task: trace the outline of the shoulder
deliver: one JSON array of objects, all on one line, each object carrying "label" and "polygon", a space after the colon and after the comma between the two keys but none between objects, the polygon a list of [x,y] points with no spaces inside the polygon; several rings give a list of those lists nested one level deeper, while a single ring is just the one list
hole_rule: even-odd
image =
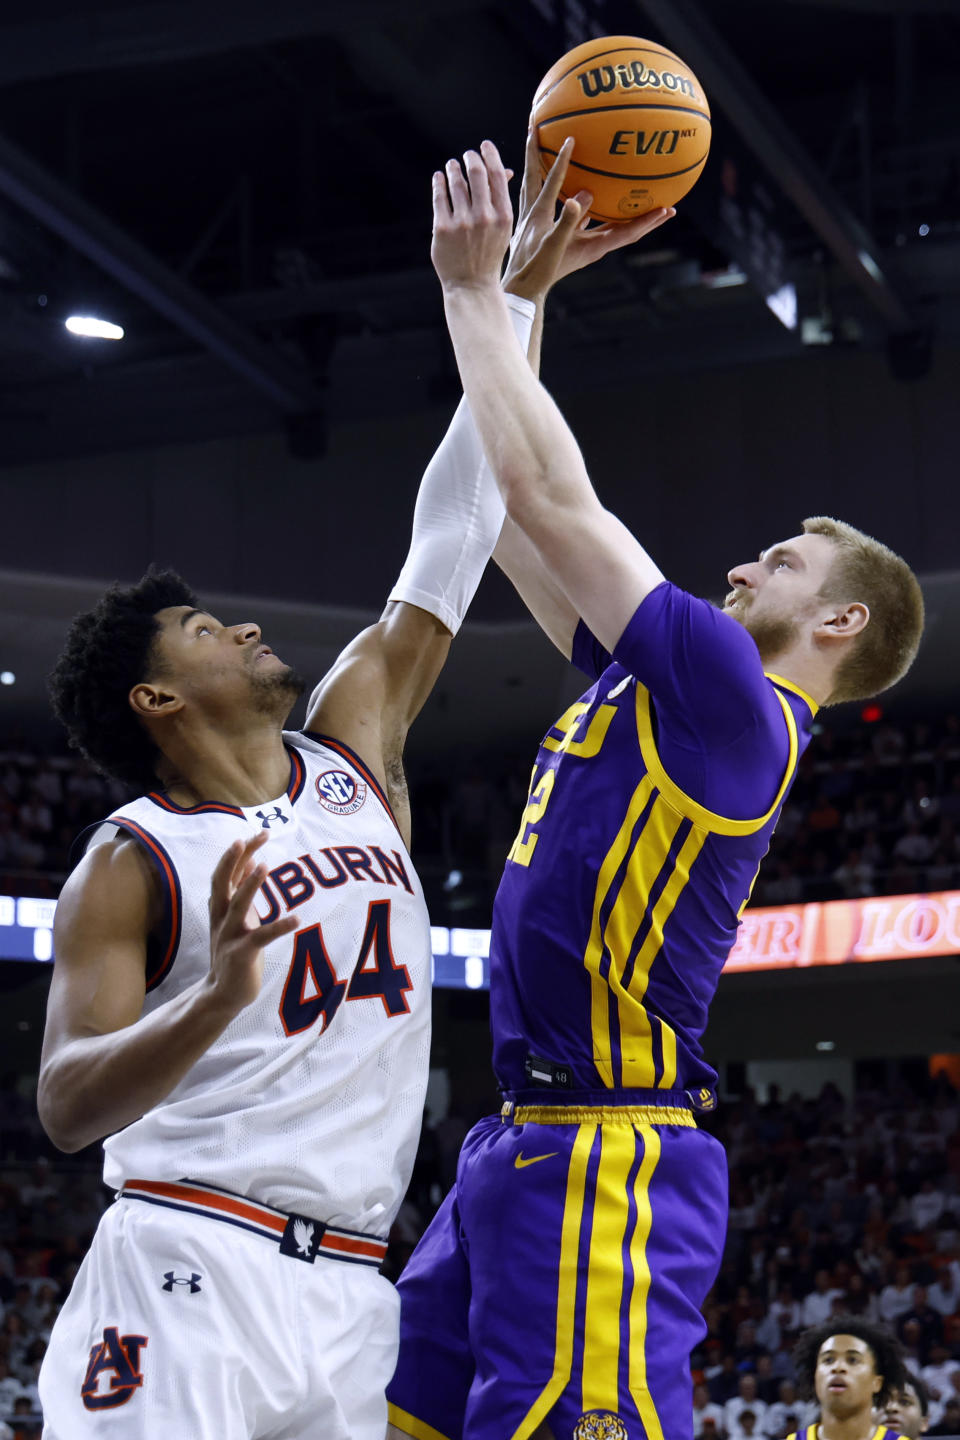
[{"label": "shoulder", "polygon": [[147,933],[155,922],[160,896],[160,888],[156,870],[139,841],[130,834],[121,832],[112,837],[93,842],[65,883],[57,905],[55,925],[58,932],[73,928],[102,928],[111,934],[118,929],[131,929]]}]

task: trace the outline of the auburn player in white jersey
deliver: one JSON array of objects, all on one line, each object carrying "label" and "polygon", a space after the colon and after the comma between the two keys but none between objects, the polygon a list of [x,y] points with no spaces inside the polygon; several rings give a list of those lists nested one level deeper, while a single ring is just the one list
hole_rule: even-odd
[{"label": "auburn player in white jersey", "polygon": [[[463,405],[420,486],[410,553],[382,618],[349,645],[311,697],[304,732],[282,730],[303,683],[263,642],[255,623],[225,624],[200,607],[180,576],[153,571],[131,589],[114,588],[74,625],[52,679],[54,705],[76,745],[101,768],[145,792],[100,826],[61,895],[38,1099],[42,1121],[56,1145],[73,1152],[106,1135],[105,1179],[117,1191],[53,1331],[39,1383],[47,1440],[115,1435],[127,1440],[380,1440],[386,1425],[385,1391],[397,1350],[397,1298],[378,1270],[415,1154],[427,1074],[430,964],[429,921],[408,850],[410,822],[401,762],[406,733],[430,691],[501,527],[503,511]],[[518,334],[526,345],[546,291],[556,278],[643,234],[643,222],[595,235],[552,224],[558,181],[525,210],[505,278]]]}]

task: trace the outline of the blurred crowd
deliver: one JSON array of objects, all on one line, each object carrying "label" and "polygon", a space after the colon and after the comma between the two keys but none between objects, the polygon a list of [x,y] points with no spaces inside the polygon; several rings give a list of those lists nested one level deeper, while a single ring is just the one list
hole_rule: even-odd
[{"label": "blurred crowd", "polygon": [[931,1434],[960,1435],[960,1116],[957,1093],[942,1075],[922,1097],[906,1090],[891,1094],[863,1092],[848,1101],[831,1085],[816,1100],[783,1099],[774,1085],[762,1105],[752,1095],[719,1110],[711,1128],[727,1149],[730,1171],[730,1219],[725,1257],[718,1280],[704,1308],[708,1334],[693,1358],[696,1436],[738,1440],[750,1434],[775,1440],[816,1419],[816,1407],[797,1394],[791,1351],[801,1330],[841,1314],[853,1314],[887,1325],[902,1342],[910,1369],[929,1386]]},{"label": "blurred crowd", "polygon": [[[823,724],[803,759],[755,891],[753,904],[775,904],[960,888],[960,715],[950,713],[922,721],[882,719],[845,729]],[[490,903],[524,804],[533,749],[513,755],[492,755],[460,767],[448,756],[434,774],[429,758],[412,756],[410,763],[417,859],[435,920],[487,925]],[[128,797],[124,787],[101,777],[76,756],[40,756],[23,743],[11,741],[0,754],[0,885],[9,893],[55,894],[77,834]]]},{"label": "blurred crowd", "polygon": [[6,1076],[0,1086],[0,1440],[39,1440],[42,1424],[37,1379],[53,1322],[72,1284],[109,1196],[100,1183],[98,1146],[78,1157],[50,1159],[52,1152],[36,1120],[33,1102],[14,1076]]}]

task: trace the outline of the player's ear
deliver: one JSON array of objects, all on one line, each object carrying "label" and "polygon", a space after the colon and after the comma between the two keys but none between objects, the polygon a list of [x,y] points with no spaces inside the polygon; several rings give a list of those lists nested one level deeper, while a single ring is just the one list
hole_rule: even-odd
[{"label": "player's ear", "polygon": [[814,632],[815,638],[827,640],[840,639],[850,639],[861,633],[869,623],[870,615],[869,607],[864,602],[853,602],[847,605],[832,611],[820,621]]},{"label": "player's ear", "polygon": [[181,710],[184,703],[182,698],[171,691],[162,687],[141,682],[129,692],[128,701],[138,718],[145,719],[154,719],[168,717]]}]

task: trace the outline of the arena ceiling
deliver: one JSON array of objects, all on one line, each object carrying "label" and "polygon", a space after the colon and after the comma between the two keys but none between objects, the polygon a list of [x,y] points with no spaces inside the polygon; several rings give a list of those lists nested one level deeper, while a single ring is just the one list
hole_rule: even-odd
[{"label": "arena ceiling", "polygon": [[[796,293],[809,340],[889,350],[892,365],[923,370],[931,334],[948,343],[960,336],[960,123],[953,97],[960,53],[960,14],[953,0],[489,0],[168,0],[137,4],[127,0],[38,0],[30,7],[5,7],[0,30],[0,464],[284,427],[299,454],[321,451],[331,416],[361,419],[390,410],[393,375],[414,374],[425,402],[450,392],[453,379],[428,252],[428,176],[448,156],[490,134],[516,164],[536,80],[568,45],[601,33],[646,33],[674,47],[700,72],[717,116],[713,174],[731,156],[741,176],[743,207]],[[600,348],[616,348],[620,374],[748,362],[797,353],[804,342],[767,311],[756,283],[729,284],[746,265],[720,215],[718,181],[705,178],[657,247],[621,256],[570,283],[556,303],[553,385],[579,383]],[[127,329],[120,345],[79,341],[62,329],[66,313],[101,312]],[[623,344],[641,326],[656,345]]]},{"label": "arena ceiling", "polygon": [[[536,81],[565,48],[597,33],[644,33],[683,53],[705,83],[716,121],[711,168],[657,240],[568,280],[552,301],[545,378],[564,405],[594,404],[603,386],[713,372],[710,418],[753,405],[750,444],[728,462],[791,486],[818,470],[826,493],[785,507],[792,519],[836,504],[900,544],[925,572],[933,622],[920,663],[904,688],[922,702],[951,695],[960,638],[952,435],[943,435],[960,335],[960,5],[954,0],[337,0],[85,0],[38,0],[0,13],[0,663],[19,676],[15,688],[0,687],[0,726],[48,724],[42,685],[70,615],[115,574],[132,579],[151,558],[172,559],[231,616],[265,616],[269,640],[316,676],[352,631],[375,613],[402,555],[410,495],[378,476],[378,524],[364,535],[365,564],[326,552],[327,590],[299,518],[313,476],[282,474],[277,458],[322,456],[336,427],[350,439],[450,403],[459,392],[429,258],[429,175],[448,157],[490,135],[517,167]],[[469,630],[433,710],[431,737],[491,735],[504,719],[531,734],[552,714],[564,669],[510,624]],[[887,449],[893,482],[851,489],[877,405],[861,375],[857,433],[843,444],[842,417],[824,428],[810,463],[769,403],[790,363],[822,371],[806,402],[828,411],[833,381],[864,359],[920,396],[913,407],[887,405],[874,450]],[[693,434],[691,454],[659,521],[656,556],[680,582],[716,594],[724,567],[744,556],[723,529],[707,441]],[[68,313],[98,313],[125,326],[122,343],[77,340],[62,325]],[[270,555],[255,546],[270,502],[299,521]],[[789,330],[764,303],[767,289],[782,282],[796,287],[799,325]],[[199,442],[248,446],[228,478],[216,477]],[[679,570],[679,518],[700,517],[701,551]],[[317,496],[332,531],[350,526],[354,497]],[[911,494],[911,455],[925,424],[927,494]],[[516,614],[485,585],[476,613],[488,620]],[[163,481],[129,459],[167,447]],[[760,480],[734,477],[735,493],[761,511]],[[613,499],[629,525],[635,498],[627,484]],[[677,406],[659,443],[666,475],[670,424],[688,424]],[[765,511],[758,544],[775,539],[781,521]],[[737,214],[724,203],[723,178],[737,175]],[[746,366],[752,394],[723,383]],[[934,355],[934,385],[912,387]],[[899,482],[905,494],[888,506],[885,491]]]}]

